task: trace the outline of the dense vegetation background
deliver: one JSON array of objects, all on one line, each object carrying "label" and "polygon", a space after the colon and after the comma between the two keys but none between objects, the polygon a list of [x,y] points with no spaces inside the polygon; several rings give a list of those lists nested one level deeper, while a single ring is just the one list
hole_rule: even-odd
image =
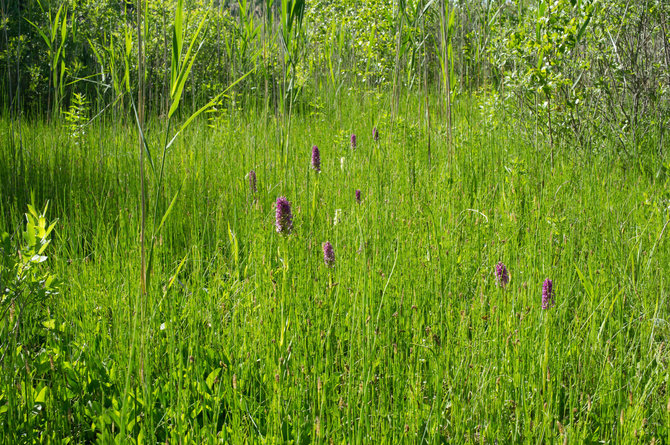
[{"label": "dense vegetation background", "polygon": [[[670,123],[670,3],[660,0],[368,0],[275,0],[234,2],[177,0],[0,0],[0,365],[0,439],[6,443],[157,442],[425,443],[630,442],[670,443],[669,359],[670,167],[666,129]],[[293,211],[292,234],[276,233],[276,201],[287,196]],[[553,279],[554,305],[542,304],[544,279]],[[504,261],[511,279],[503,284],[494,267]],[[322,249],[327,241],[333,248],[334,264]],[[312,145],[321,149],[315,165]]]},{"label": "dense vegetation background", "polygon": [[[275,110],[288,91],[301,107],[319,106],[329,94],[354,85],[395,91],[425,88],[436,94],[447,87],[452,95],[477,92],[487,95],[494,113],[503,110],[525,122],[534,122],[533,137],[537,131],[557,145],[595,152],[606,148],[633,155],[661,149],[668,116],[668,89],[670,85],[669,3],[659,0],[460,1],[456,2],[391,0],[290,2],[277,0],[232,2],[185,0],[185,39],[194,38],[202,56],[196,58],[183,93],[185,103],[193,110],[210,100],[236,80],[249,74],[232,90],[226,104],[270,101]],[[20,2],[3,1],[0,63],[3,69],[1,101],[5,109],[41,114],[65,112],[81,103],[74,99],[80,94],[90,113],[114,104],[126,119],[131,95],[137,97],[138,77],[137,4],[126,0],[28,0]],[[147,113],[164,116],[169,106],[173,26],[175,0],[155,0],[144,5],[144,74]],[[193,36],[204,20],[201,34]]]}]

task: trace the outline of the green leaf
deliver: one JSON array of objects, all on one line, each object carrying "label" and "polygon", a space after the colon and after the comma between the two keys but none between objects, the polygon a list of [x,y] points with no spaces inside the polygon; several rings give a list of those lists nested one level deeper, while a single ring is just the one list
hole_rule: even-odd
[{"label": "green leaf", "polygon": [[207,110],[213,106],[218,102],[221,97],[225,96],[226,92],[253,72],[255,71],[255,67],[232,83],[221,93],[216,96],[209,102],[194,113],[186,120],[168,143],[165,148],[169,148],[174,142],[179,134],[199,115]]},{"label": "green leaf", "polygon": [[57,219],[46,229],[45,234],[45,236],[47,236],[52,232],[56,225],[58,221],[58,219]]},{"label": "green leaf", "polygon": [[124,64],[125,68],[124,73],[124,77],[122,83],[125,83],[127,92],[131,91],[129,80],[130,78],[130,54],[132,51],[132,37],[129,31],[125,30],[125,51],[126,51],[124,59]]},{"label": "green leaf", "polygon": [[36,243],[36,239],[35,234],[32,228],[27,228],[27,229],[24,233],[24,239],[26,242],[28,246],[34,246]]},{"label": "green leaf", "polygon": [[143,131],[140,125],[139,119],[135,105],[131,95],[131,105],[133,109],[136,120],[136,123],[138,127],[138,130],[142,139],[144,148],[148,158],[154,176],[156,176],[155,168],[147,142]]},{"label": "green leaf", "polygon": [[55,42],[58,26],[60,22],[60,15],[62,11],[63,7],[63,4],[61,4],[58,10],[55,18],[52,24],[51,29],[51,42]]},{"label": "green leaf", "polygon": [[183,30],[182,26],[183,20],[183,0],[178,1],[177,9],[175,12],[175,22],[174,26],[175,34],[175,42],[176,44],[175,49],[177,49],[177,61],[181,60],[181,54],[183,46]]},{"label": "green leaf", "polygon": [[27,205],[30,215],[31,215],[35,218],[38,218],[39,215],[36,209],[35,209],[34,205],[30,204]]},{"label": "green leaf", "polygon": [[575,263],[574,266],[576,270],[580,280],[587,294],[591,300],[593,299],[594,295],[593,284],[591,280],[587,280],[585,276],[582,272],[577,266]]},{"label": "green leaf", "polygon": [[179,265],[176,271],[170,281],[167,287],[168,291],[170,289],[177,278],[188,256],[188,253],[182,260]]},{"label": "green leaf", "polygon": [[606,322],[609,318],[613,310],[614,305],[622,294],[624,290],[622,287],[616,295],[612,300],[606,315],[604,317],[598,332],[598,339],[600,339],[603,331],[606,324]]},{"label": "green leaf", "polygon": [[425,14],[435,1],[436,0],[431,0],[427,2],[426,3],[422,9],[420,14],[418,18],[417,19],[417,23],[421,18],[424,14]]},{"label": "green leaf", "polygon": [[577,34],[575,46],[578,44],[582,37],[591,19],[592,15],[592,9],[591,9],[588,14],[586,19],[580,28]]},{"label": "green leaf", "polygon": [[[46,249],[50,243],[51,241],[52,240],[47,240],[45,241],[44,241],[37,253],[37,255],[41,255]],[[39,262],[41,262],[47,259],[45,258],[47,257],[42,257],[45,259]]]},{"label": "green leaf", "polygon": [[63,59],[61,59],[61,63],[60,80],[60,87],[61,97],[63,94],[63,90],[64,84],[63,80],[66,70],[65,63]]},{"label": "green leaf", "polygon": [[62,23],[61,30],[61,46],[64,46],[67,35],[67,12],[65,12]]},{"label": "green leaf", "polygon": [[220,374],[221,368],[216,368],[208,375],[206,379],[206,383],[210,390],[213,390],[213,387],[218,376]]},{"label": "green leaf", "polygon": [[201,21],[193,37],[185,56],[178,69],[178,74],[176,82],[171,87],[172,94],[171,94],[173,102],[168,113],[168,117],[172,117],[172,116],[178,107],[184,86],[187,80],[197,55],[204,42],[204,40],[200,42],[195,53],[191,57],[191,53],[201,31],[207,19],[207,12]]},{"label": "green leaf", "polygon": [[41,28],[40,28],[34,23],[27,19],[25,19],[28,23],[32,25],[38,32],[45,42],[47,46],[50,51],[52,50],[52,43],[44,33]]},{"label": "green leaf", "polygon": [[175,194],[169,206],[165,212],[161,220],[159,225],[154,234],[154,236],[158,234],[163,226],[172,210],[181,190],[186,179],[184,177],[184,181]]},{"label": "green leaf", "polygon": [[183,43],[182,26],[182,0],[179,0],[175,14],[175,20],[173,32],[172,47],[171,79],[171,96],[175,95],[174,94],[178,76]]},{"label": "green leaf", "polygon": [[452,7],[450,15],[448,21],[448,25],[447,29],[448,29],[447,33],[449,37],[448,36],[449,41],[453,32],[455,17],[456,8]]},{"label": "green leaf", "polygon": [[219,98],[225,93],[221,93],[218,95],[208,103],[202,107],[190,116],[176,133],[167,145],[166,148],[169,148],[173,144],[177,137],[196,117],[209,108],[218,102]]},{"label": "green leaf", "polygon": [[40,403],[44,404],[46,401],[46,399],[48,388],[47,386],[44,386],[40,391],[34,401],[34,403]]}]

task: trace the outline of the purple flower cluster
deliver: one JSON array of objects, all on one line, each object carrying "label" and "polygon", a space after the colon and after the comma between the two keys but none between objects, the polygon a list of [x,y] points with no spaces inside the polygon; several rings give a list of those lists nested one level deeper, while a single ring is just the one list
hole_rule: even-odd
[{"label": "purple flower cluster", "polygon": [[327,267],[331,267],[333,266],[335,261],[335,257],[333,248],[332,244],[328,241],[327,241],[322,245],[323,249],[324,261]]},{"label": "purple flower cluster", "polygon": [[[555,306],[555,297],[553,291],[553,281],[548,278],[543,281],[542,298],[542,309],[545,310]],[[504,289],[509,282],[509,274],[504,262],[498,262],[495,267],[496,284]]]},{"label": "purple flower cluster", "polygon": [[248,175],[250,189],[252,194],[255,194],[257,191],[257,181],[256,174],[255,170],[251,169]]},{"label": "purple flower cluster", "polygon": [[553,281],[547,278],[543,283],[542,300],[542,309],[547,309],[551,307],[555,304],[554,297],[552,290],[553,285]]},{"label": "purple flower cluster", "polygon": [[[288,235],[292,232],[293,226],[293,218],[291,208],[291,204],[285,196],[279,196],[276,201],[275,227],[278,234]],[[332,244],[328,241],[322,244],[324,261],[327,267],[333,267],[335,262],[335,256]],[[321,165],[320,152],[318,146],[313,145],[311,155],[311,168],[317,172],[321,172]],[[251,169],[248,174],[249,186],[252,194],[257,193],[257,179],[255,170]],[[350,140],[352,149],[356,149],[357,145],[357,138],[355,134],[351,134]],[[361,204],[361,189],[355,189],[355,198],[357,203]],[[372,131],[372,136],[376,142],[379,138],[379,133],[375,126]],[[334,218],[338,218],[338,212]]]},{"label": "purple flower cluster", "polygon": [[318,148],[315,144],[312,148],[311,162],[311,166],[316,172],[320,172],[321,168],[320,153]]},{"label": "purple flower cluster", "polygon": [[508,284],[509,280],[509,275],[506,266],[502,262],[498,262],[495,267],[495,272],[497,281],[497,285],[498,285],[504,288]]},{"label": "purple flower cluster", "polygon": [[280,196],[276,201],[276,221],[275,223],[277,232],[283,234],[290,234],[293,225],[292,220],[291,206],[289,202],[286,197]]}]

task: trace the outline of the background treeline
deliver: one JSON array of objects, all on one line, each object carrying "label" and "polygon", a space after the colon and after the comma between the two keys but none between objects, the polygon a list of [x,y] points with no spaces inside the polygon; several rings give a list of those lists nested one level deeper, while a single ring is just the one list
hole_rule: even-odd
[{"label": "background treeline", "polygon": [[[662,0],[558,0],[476,1],[412,0],[262,0],[228,1],[186,0],[184,26],[187,39],[205,22],[192,51],[200,49],[183,92],[183,103],[195,110],[242,77],[221,103],[221,108],[258,103],[275,112],[292,105],[296,111],[318,108],[345,88],[364,85],[392,90],[396,102],[404,88],[444,95],[445,112],[454,96],[465,92],[480,94],[494,123],[502,111],[515,117],[528,130],[523,135],[536,143],[539,138],[553,146],[569,146],[596,152],[605,148],[628,154],[662,153],[665,129],[670,121],[668,90],[670,86],[670,3]],[[138,81],[137,2],[129,0],[2,0],[1,5],[0,65],[2,69],[0,100],[5,111],[54,117],[69,113],[89,118],[103,109],[118,117],[130,118],[131,97],[136,97]],[[149,114],[165,115],[169,106],[175,0],[153,0],[139,3],[145,8],[145,103]]]}]

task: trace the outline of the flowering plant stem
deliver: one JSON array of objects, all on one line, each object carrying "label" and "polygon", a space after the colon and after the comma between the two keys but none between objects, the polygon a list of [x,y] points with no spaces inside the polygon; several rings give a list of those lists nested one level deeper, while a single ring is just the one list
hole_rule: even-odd
[{"label": "flowering plant stem", "polygon": [[542,377],[541,375],[543,394],[547,391],[547,376],[549,356],[549,339],[550,323],[551,311],[546,311],[542,314],[545,318],[544,329],[544,355],[542,365]]},{"label": "flowering plant stem", "polygon": [[314,226],[314,222],[316,215],[316,209],[319,181],[319,174],[316,174],[316,177],[314,183],[310,214],[312,227]]}]

